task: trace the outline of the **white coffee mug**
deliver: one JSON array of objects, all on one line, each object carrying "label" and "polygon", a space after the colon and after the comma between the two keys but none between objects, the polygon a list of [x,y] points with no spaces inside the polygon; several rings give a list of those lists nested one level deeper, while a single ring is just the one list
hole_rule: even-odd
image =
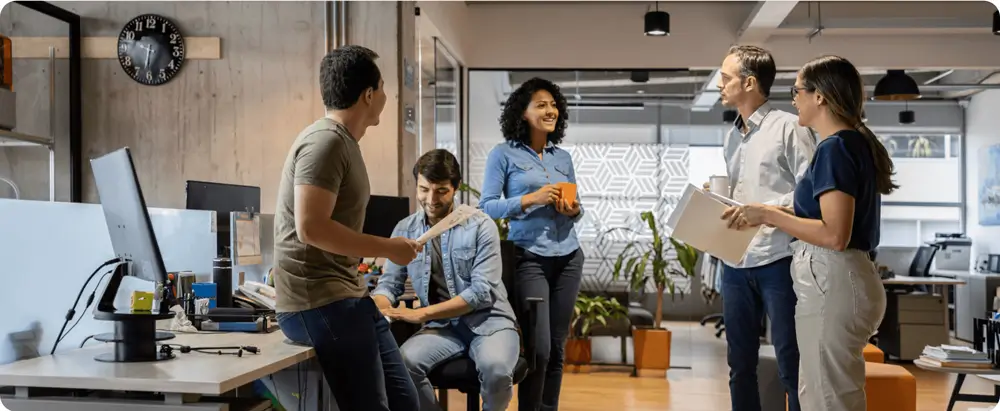
[{"label": "white coffee mug", "polygon": [[730,196],[729,181],[728,176],[720,176],[716,175],[710,177],[710,184],[709,189],[712,193],[726,197]]}]

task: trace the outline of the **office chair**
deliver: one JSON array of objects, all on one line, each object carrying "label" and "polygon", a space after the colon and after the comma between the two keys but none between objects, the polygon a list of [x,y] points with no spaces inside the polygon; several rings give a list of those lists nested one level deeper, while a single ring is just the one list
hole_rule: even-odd
[{"label": "office chair", "polygon": [[[529,299],[527,307],[518,307],[516,280],[514,273],[516,262],[515,247],[512,242],[502,240],[501,245],[503,264],[503,282],[517,318],[522,350],[513,372],[513,384],[517,385],[523,380],[529,371],[535,368],[534,330],[538,315],[537,305],[544,300],[540,298]],[[480,382],[475,363],[465,354],[438,365],[427,376],[432,385],[438,389],[438,400],[444,410],[448,409],[447,390],[457,390],[467,395],[467,410],[481,410],[480,397]]]},{"label": "office chair", "polygon": [[[933,246],[926,245],[919,247],[910,265],[907,275],[915,277],[927,277],[935,255],[938,248]],[[922,285],[918,286],[911,286],[907,288],[911,291],[927,292],[927,286]]]},{"label": "office chair", "polygon": [[921,277],[927,277],[935,254],[937,250],[937,247],[931,246],[920,246],[911,262],[908,272],[908,276]]}]

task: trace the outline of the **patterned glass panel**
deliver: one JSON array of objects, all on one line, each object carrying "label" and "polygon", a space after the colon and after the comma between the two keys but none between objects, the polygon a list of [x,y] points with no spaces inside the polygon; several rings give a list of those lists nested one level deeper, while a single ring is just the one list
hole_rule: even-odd
[{"label": "patterned glass panel", "polygon": [[[612,282],[613,264],[628,242],[635,241],[648,245],[652,240],[651,233],[640,218],[640,212],[652,210],[663,236],[669,234],[664,225],[680,198],[689,180],[689,150],[685,147],[673,147],[662,144],[578,144],[560,146],[572,154],[582,203],[587,213],[575,227],[585,256],[583,289],[591,291],[620,289],[626,284]],[[474,142],[470,144],[469,184],[478,189],[482,184],[486,159],[495,142]],[[686,294],[690,293],[690,284],[682,280],[676,285]],[[650,283],[646,291],[656,290]],[[674,257],[672,251],[667,257]]]}]

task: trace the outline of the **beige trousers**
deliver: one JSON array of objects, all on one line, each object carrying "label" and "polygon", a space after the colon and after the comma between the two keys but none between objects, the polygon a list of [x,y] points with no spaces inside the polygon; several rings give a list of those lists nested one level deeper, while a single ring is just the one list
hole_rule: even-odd
[{"label": "beige trousers", "polygon": [[883,318],[886,304],[885,290],[875,265],[864,251],[850,250],[840,252],[797,241],[792,244],[793,254],[792,273],[797,301],[795,316],[797,340],[800,353],[799,380],[799,397],[803,411],[866,411],[865,380],[865,363],[862,353],[867,341],[876,331]]}]

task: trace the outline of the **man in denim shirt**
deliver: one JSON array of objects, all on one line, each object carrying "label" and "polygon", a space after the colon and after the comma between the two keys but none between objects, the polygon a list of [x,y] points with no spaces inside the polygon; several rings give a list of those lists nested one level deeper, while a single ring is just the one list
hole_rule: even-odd
[{"label": "man in denim shirt", "polygon": [[[428,242],[415,260],[403,267],[388,261],[372,297],[382,313],[390,318],[423,325],[422,329],[401,346],[404,362],[419,392],[421,411],[441,410],[427,376],[437,365],[465,353],[473,360],[480,375],[483,410],[490,411],[506,410],[513,393],[512,375],[519,355],[520,345],[513,310],[502,282],[502,263],[498,230],[494,222],[483,213],[478,213]],[[416,239],[452,212],[455,193],[461,182],[461,172],[457,159],[448,151],[439,149],[423,154],[414,168],[420,210],[396,224],[393,235]],[[404,291],[404,283],[408,276],[420,300],[420,309],[394,308]]]}]

